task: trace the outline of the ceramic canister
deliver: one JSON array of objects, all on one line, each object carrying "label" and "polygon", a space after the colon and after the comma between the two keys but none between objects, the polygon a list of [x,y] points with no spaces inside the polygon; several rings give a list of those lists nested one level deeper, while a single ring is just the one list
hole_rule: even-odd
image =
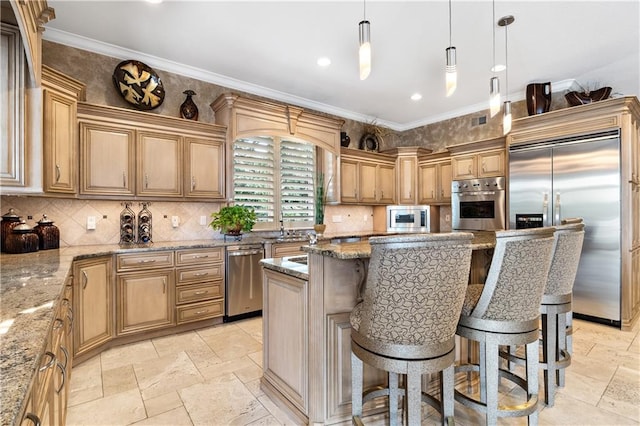
[{"label": "ceramic canister", "polygon": [[2,215],[1,229],[0,242],[0,251],[5,252],[5,241],[8,235],[10,235],[13,228],[20,224],[20,217],[16,214],[14,209],[10,208],[8,212]]},{"label": "ceramic canister", "polygon": [[39,237],[30,226],[26,224],[24,220],[21,220],[19,224],[13,228],[10,234],[6,237],[5,244],[5,248],[6,252],[16,254],[34,252],[39,250]]},{"label": "ceramic canister", "polygon": [[39,236],[39,249],[42,250],[55,249],[59,248],[60,230],[54,225],[52,220],[48,219],[46,215],[43,215],[43,217],[37,224],[34,228],[35,233]]}]

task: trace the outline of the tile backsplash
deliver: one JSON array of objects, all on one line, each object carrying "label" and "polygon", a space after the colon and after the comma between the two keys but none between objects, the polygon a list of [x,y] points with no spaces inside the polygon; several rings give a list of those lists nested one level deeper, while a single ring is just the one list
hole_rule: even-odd
[{"label": "tile backsplash", "polygon": [[[118,244],[120,238],[119,219],[124,206],[118,200],[85,200],[19,196],[0,196],[0,214],[4,214],[12,207],[30,226],[34,226],[44,213],[60,229],[60,247],[69,246],[103,244]],[[154,242],[211,239],[222,239],[220,232],[209,227],[210,215],[220,209],[221,204],[201,202],[151,202],[148,208],[152,214],[152,237]],[[326,232],[364,232],[373,230],[372,210],[371,206],[327,206],[325,214],[327,227]],[[96,230],[87,230],[87,217],[96,217]],[[133,201],[130,208],[137,214],[142,208],[141,202]],[[171,222],[172,216],[179,216],[179,226],[174,228]],[[206,225],[200,225],[200,216],[206,216]]]}]

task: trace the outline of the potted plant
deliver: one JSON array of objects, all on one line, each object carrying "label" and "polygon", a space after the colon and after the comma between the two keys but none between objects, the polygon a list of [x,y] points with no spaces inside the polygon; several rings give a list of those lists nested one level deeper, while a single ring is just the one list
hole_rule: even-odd
[{"label": "potted plant", "polygon": [[[315,220],[314,229],[317,234],[322,234],[327,226],[324,223],[324,217],[326,202],[326,188],[324,184],[324,173],[318,173],[316,178],[315,195]],[[327,183],[327,188],[331,180],[331,179]]]},{"label": "potted plant", "polygon": [[251,231],[256,221],[256,214],[253,208],[247,207],[243,205],[237,204],[236,205],[223,207],[217,212],[211,214],[212,220],[209,225],[214,229],[220,229],[222,233],[232,235],[240,235],[244,231]]}]

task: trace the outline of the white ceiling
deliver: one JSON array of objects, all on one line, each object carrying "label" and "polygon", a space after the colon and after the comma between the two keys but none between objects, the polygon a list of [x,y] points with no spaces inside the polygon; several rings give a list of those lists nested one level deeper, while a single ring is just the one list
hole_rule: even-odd
[{"label": "white ceiling", "polygon": [[[487,0],[452,1],[452,43],[458,50],[458,89],[451,98],[445,97],[444,78],[445,49],[448,45],[448,2],[444,0],[418,1],[366,1],[366,17],[371,23],[373,62],[371,76],[363,82],[358,78],[358,23],[363,17],[363,1],[168,1],[156,5],[143,1],[91,1],[47,0],[56,11],[56,19],[46,25],[45,39],[123,59],[137,59],[158,70],[168,71],[248,92],[361,121],[375,121],[396,130],[404,130],[487,108],[492,61],[492,2]],[[508,87],[510,100],[523,99],[526,85],[531,82],[552,82],[552,91],[560,93],[571,85],[573,80],[590,89],[611,86],[616,95],[640,95],[640,0],[616,1],[496,1],[495,5],[496,20],[505,15],[514,15],[515,21],[508,29]],[[503,27],[496,26],[496,63],[504,63],[505,35]],[[315,63],[319,56],[328,56],[332,62],[328,68],[321,68]],[[505,72],[499,72],[502,94],[506,90]],[[410,97],[415,91],[424,95],[420,102],[411,101]]]}]

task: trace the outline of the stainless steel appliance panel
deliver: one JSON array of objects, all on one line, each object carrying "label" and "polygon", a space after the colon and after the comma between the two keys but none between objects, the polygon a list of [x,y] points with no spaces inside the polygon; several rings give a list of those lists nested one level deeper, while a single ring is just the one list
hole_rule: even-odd
[{"label": "stainless steel appliance panel", "polygon": [[414,233],[435,232],[439,232],[439,211],[437,207],[428,205],[400,206],[396,205],[387,206],[387,232]]},{"label": "stainless steel appliance panel", "polygon": [[516,215],[525,216],[542,214],[544,227],[559,224],[563,218],[582,217],[585,223],[585,239],[573,295],[573,312],[616,322],[620,322],[621,272],[620,252],[621,248],[620,175],[620,146],[617,134],[600,136],[511,148],[509,159],[509,224],[511,229],[517,228]]},{"label": "stainless steel appliance panel", "polygon": [[469,230],[492,231],[505,229],[506,218],[505,213],[505,178],[501,177],[491,178],[473,179],[452,181],[452,228],[456,230]]},{"label": "stainless steel appliance panel", "polygon": [[241,315],[247,316],[252,313],[256,313],[262,310],[262,273],[259,261],[264,258],[264,251],[261,245],[255,245],[253,246],[228,246],[226,253],[226,290],[225,299],[226,303],[225,320]]}]

